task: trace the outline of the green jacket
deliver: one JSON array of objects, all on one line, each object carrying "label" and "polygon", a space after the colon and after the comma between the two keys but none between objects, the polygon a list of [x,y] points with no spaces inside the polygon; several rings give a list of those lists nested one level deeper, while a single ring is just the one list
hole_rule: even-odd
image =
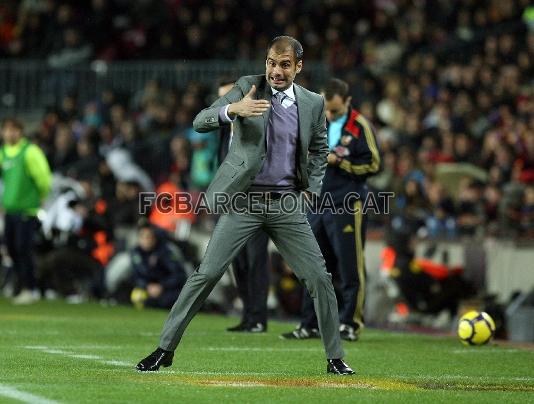
[{"label": "green jacket", "polygon": [[[213,194],[224,192],[230,194],[246,191],[261,168],[266,154],[266,144],[265,137],[270,109],[260,117],[237,118],[233,123],[233,139],[227,156],[216,173],[207,191],[208,203],[213,203]],[[295,84],[294,88],[299,117],[299,126],[297,168],[297,186],[299,190],[319,194],[327,163],[326,159],[328,151],[324,100],[322,96]],[[256,86],[255,98],[271,100],[272,93],[264,75],[241,77],[227,94],[217,100],[209,107],[201,111],[194,120],[193,127],[198,132],[208,132],[220,128],[219,115],[220,108],[230,103],[238,102],[250,91],[252,84]]]},{"label": "green jacket", "polygon": [[2,206],[7,213],[20,213],[33,216],[36,215],[42,201],[45,199],[49,192],[51,184],[51,172],[46,157],[40,148],[36,145],[29,143],[25,138],[14,145],[5,144],[0,150],[0,162],[3,185]]}]

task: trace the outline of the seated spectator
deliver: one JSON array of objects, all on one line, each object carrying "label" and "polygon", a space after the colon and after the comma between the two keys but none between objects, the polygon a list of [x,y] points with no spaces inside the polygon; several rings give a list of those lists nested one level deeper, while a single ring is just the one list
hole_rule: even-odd
[{"label": "seated spectator", "polygon": [[58,69],[80,65],[88,61],[92,53],[92,45],[83,42],[84,39],[79,30],[72,28],[66,28],[63,33],[63,46],[54,53],[50,54],[48,58],[48,62],[50,67]]},{"label": "seated spectator", "polygon": [[142,224],[138,231],[138,244],[131,253],[131,260],[135,287],[132,291],[131,298],[134,305],[139,308],[145,307],[164,308],[170,308],[177,298],[186,280],[186,273],[180,261],[180,253],[178,249],[157,232],[155,228],[147,224]]},{"label": "seated spectator", "polygon": [[150,223],[174,235],[179,239],[184,239],[188,237],[191,224],[195,221],[195,214],[189,209],[193,207],[193,202],[180,204],[182,203],[176,199],[184,192],[180,187],[181,179],[179,172],[172,172],[168,180],[160,185],[156,190],[156,195],[165,195],[167,198],[162,198],[160,203],[152,207],[149,218]]},{"label": "seated spectator", "polygon": [[48,290],[65,297],[75,296],[76,299],[92,297],[99,297],[101,290],[101,283],[102,269],[113,253],[113,246],[110,241],[109,233],[109,218],[102,206],[102,201],[96,198],[90,182],[82,181],[78,183],[73,183],[70,188],[63,192],[53,200],[46,210],[43,222],[43,231],[46,243],[37,263],[37,275],[40,288],[44,290]]},{"label": "seated spectator", "polygon": [[114,198],[109,201],[110,209],[114,212],[112,219],[114,227],[121,226],[128,227],[134,229],[139,219],[139,200],[140,184],[135,180],[131,180],[127,181],[117,181],[116,185]]},{"label": "seated spectator", "polygon": [[521,216],[520,223],[522,235],[528,238],[534,238],[534,186],[531,185],[526,188],[523,198],[523,205],[521,209]]},{"label": "seated spectator", "polygon": [[487,233],[494,236],[498,233],[499,207],[501,203],[502,199],[502,191],[497,187],[493,185],[488,185],[484,192],[484,198],[483,196],[485,215],[486,219]]},{"label": "seated spectator", "polygon": [[446,264],[415,256],[415,241],[414,232],[409,223],[404,226],[390,229],[386,241],[387,245],[382,252],[382,263],[381,268],[397,285],[400,291],[399,299],[408,305],[409,309],[417,312],[436,314],[443,310],[447,310],[453,317],[456,313],[460,300],[472,296],[474,292],[473,287],[463,278],[463,269],[458,267],[450,267]]},{"label": "seated spectator", "polygon": [[467,182],[463,187],[461,186],[458,203],[458,214],[457,219],[458,231],[460,235],[475,235],[479,227],[483,222],[482,190],[483,185],[475,182]]}]

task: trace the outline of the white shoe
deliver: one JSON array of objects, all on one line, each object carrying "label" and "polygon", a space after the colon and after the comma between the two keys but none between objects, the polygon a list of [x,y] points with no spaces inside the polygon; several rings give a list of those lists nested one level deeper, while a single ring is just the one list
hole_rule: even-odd
[{"label": "white shoe", "polygon": [[359,332],[355,328],[350,325],[345,324],[341,324],[339,329],[340,333],[340,337],[344,340],[349,341],[357,341],[359,338]]},{"label": "white shoe", "polygon": [[27,305],[32,304],[40,300],[40,296],[38,292],[27,289],[23,289],[17,296],[13,298],[12,303],[15,305]]},{"label": "white shoe", "polygon": [[12,284],[8,282],[7,286],[6,284],[2,290],[2,295],[7,298],[13,298],[14,296],[14,288]]},{"label": "white shoe", "polygon": [[79,304],[83,303],[87,300],[83,295],[79,294],[72,294],[65,297],[65,300],[67,304]]},{"label": "white shoe", "polygon": [[44,293],[44,296],[46,300],[57,300],[59,297],[58,293],[55,290],[51,289],[46,289]]}]

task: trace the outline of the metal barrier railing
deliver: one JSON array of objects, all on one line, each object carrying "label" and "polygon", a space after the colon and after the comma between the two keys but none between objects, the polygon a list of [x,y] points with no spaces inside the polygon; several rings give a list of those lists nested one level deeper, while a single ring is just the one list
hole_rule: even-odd
[{"label": "metal barrier railing", "polygon": [[[236,62],[224,60],[198,61],[139,61],[106,63],[102,61],[95,61],[87,65],[60,69],[51,68],[45,60],[0,60],[0,108],[4,113],[40,110],[48,106],[56,105],[66,94],[75,93],[81,103],[93,99],[105,89],[110,88],[120,93],[132,94],[141,89],[147,80],[157,78],[165,87],[182,88],[191,80],[207,85],[213,85],[222,74],[234,77],[250,74],[261,74],[264,70],[264,62]],[[327,64],[320,62],[307,62],[303,73],[312,86],[317,86],[328,77],[329,72]]]}]

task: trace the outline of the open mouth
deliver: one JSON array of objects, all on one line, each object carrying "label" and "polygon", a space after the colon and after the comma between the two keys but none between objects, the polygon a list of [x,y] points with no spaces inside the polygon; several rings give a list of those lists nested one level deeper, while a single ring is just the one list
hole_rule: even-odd
[{"label": "open mouth", "polygon": [[278,85],[282,84],[286,81],[284,79],[280,78],[271,77],[271,80],[273,84]]}]

